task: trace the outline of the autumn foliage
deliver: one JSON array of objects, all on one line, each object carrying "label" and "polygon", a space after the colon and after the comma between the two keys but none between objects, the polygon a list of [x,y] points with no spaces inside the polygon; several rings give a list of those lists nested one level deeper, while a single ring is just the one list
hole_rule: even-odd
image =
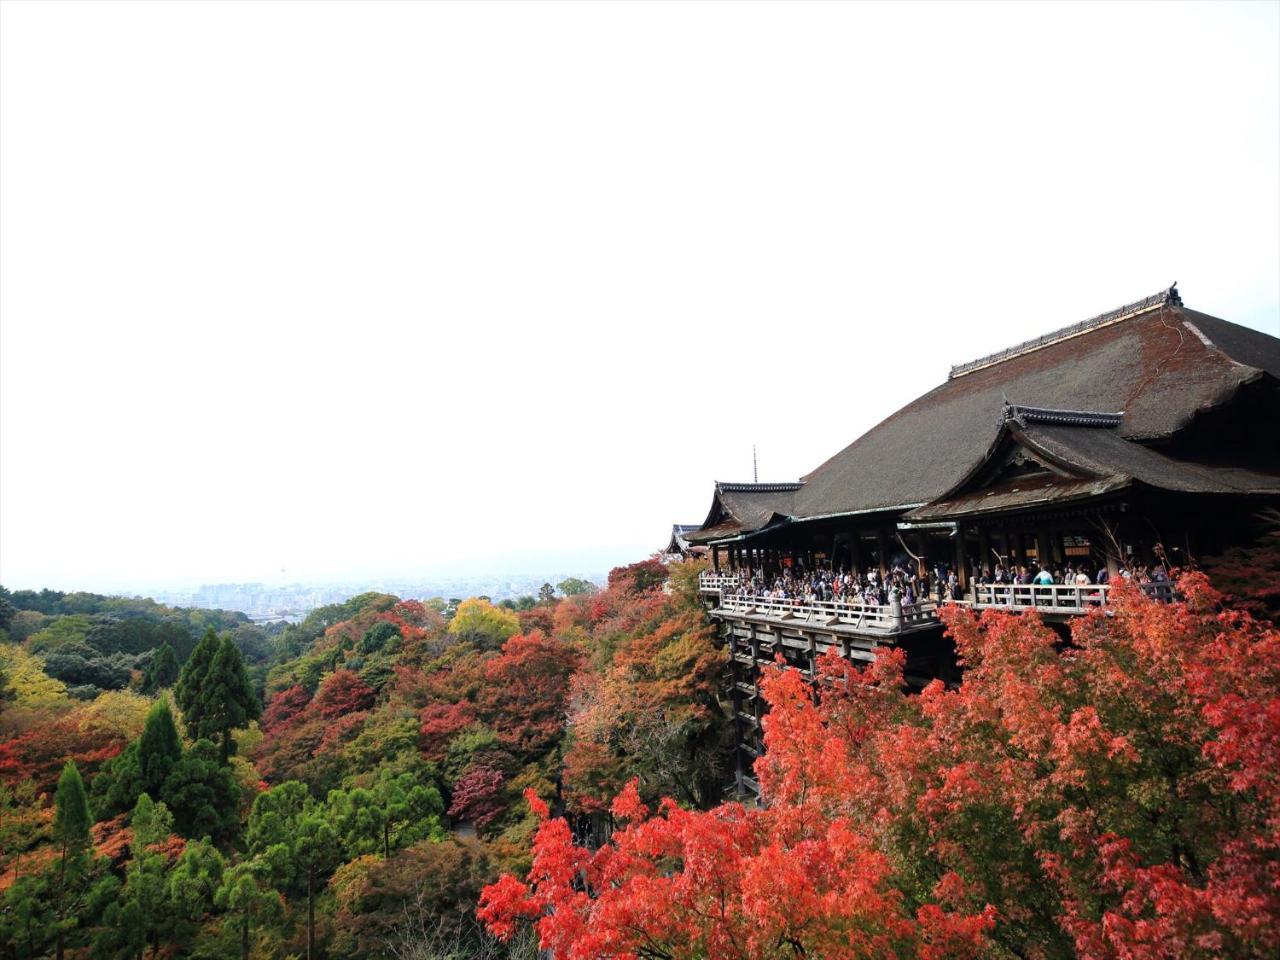
[{"label": "autumn foliage", "polygon": [[568,825],[531,795],[529,803],[542,817],[526,882],[507,875],[485,890],[479,914],[501,936],[534,922],[543,946],[565,960],[605,956],[643,958],[892,957],[1170,958],[1275,956],[1280,949],[1280,632],[1223,608],[1204,578],[1193,574],[1180,582],[1185,602],[1161,605],[1118,583],[1114,615],[1093,614],[1074,623],[1068,645],[1035,616],[951,609],[944,615],[965,667],[964,682],[952,690],[935,681],[921,696],[905,692],[902,652],[890,649],[863,670],[831,655],[823,659],[816,689],[797,671],[772,669],[760,684],[772,708],[765,721],[766,754],[755,765],[766,804],[690,811],[667,799],[650,812],[632,781],[611,807],[620,828],[598,852],[574,845]]}]

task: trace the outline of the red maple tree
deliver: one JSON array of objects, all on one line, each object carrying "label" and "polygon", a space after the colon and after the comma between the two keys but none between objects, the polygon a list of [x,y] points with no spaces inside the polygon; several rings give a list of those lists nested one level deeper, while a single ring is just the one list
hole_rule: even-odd
[{"label": "red maple tree", "polygon": [[485,890],[478,915],[500,936],[529,921],[557,957],[710,958],[741,960],[781,956],[942,958],[985,955],[1144,959],[1276,955],[1280,935],[1280,631],[1224,608],[1202,575],[1180,581],[1185,603],[1159,604],[1118,583],[1115,608],[1078,619],[1067,644],[1035,616],[953,609],[943,614],[967,672],[957,689],[935,682],[919,696],[904,691],[902,651],[888,649],[865,669],[828,655],[815,686],[794,670],[772,669],[760,684],[772,708],[764,723],[767,752],[755,765],[766,805],[690,812],[667,800],[650,814],[632,782],[612,806],[623,826],[595,853],[573,844],[568,825],[529,797],[542,818],[527,882],[508,875]]}]

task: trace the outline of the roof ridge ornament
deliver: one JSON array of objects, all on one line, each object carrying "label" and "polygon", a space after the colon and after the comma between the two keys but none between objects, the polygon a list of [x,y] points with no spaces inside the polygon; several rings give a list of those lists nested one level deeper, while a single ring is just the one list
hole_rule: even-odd
[{"label": "roof ridge ornament", "polygon": [[802,482],[766,482],[762,483],[756,482],[749,483],[745,482],[727,482],[715,481],[716,491],[731,492],[789,492],[798,490],[802,487]]},{"label": "roof ridge ornament", "polygon": [[1123,417],[1123,411],[1115,413],[1035,407],[1011,404],[1006,397],[1002,411],[1002,423],[1013,422],[1024,428],[1030,424],[1060,425],[1086,427],[1114,428],[1120,425]]},{"label": "roof ridge ornament", "polygon": [[1165,305],[1182,306],[1182,300],[1175,284],[1155,294],[1077,323],[1051,332],[1040,337],[1023,342],[972,361],[953,366],[948,375],[949,380],[1093,330]]}]

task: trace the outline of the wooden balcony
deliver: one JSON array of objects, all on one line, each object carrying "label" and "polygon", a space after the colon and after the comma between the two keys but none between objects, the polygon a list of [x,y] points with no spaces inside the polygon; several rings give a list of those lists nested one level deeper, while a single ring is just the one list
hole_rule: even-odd
[{"label": "wooden balcony", "polygon": [[712,615],[753,617],[787,626],[804,626],[822,628],[845,628],[850,631],[885,635],[935,624],[937,620],[936,604],[931,601],[908,606],[897,602],[882,605],[853,602],[792,600],[733,596],[723,596]]},{"label": "wooden balcony", "polygon": [[711,572],[704,572],[699,575],[699,589],[701,593],[714,594],[718,595],[726,589],[735,589],[745,581],[743,577],[732,574],[718,574]]},{"label": "wooden balcony", "polygon": [[[1083,585],[1054,584],[1050,585],[1024,585],[992,584],[974,586],[973,607],[980,609],[994,608],[1016,611],[1035,609],[1045,615],[1076,615],[1109,606],[1111,587],[1105,584]],[[1167,582],[1153,582],[1139,585],[1143,593],[1163,602],[1175,599],[1174,584]]]}]

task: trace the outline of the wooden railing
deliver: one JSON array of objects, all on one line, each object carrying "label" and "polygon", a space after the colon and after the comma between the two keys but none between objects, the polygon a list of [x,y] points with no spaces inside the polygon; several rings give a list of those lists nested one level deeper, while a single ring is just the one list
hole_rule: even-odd
[{"label": "wooden railing", "polygon": [[[1106,584],[1081,585],[1067,584],[1038,585],[980,584],[974,586],[974,606],[978,608],[999,608],[1017,610],[1035,609],[1051,613],[1083,613],[1091,609],[1109,606],[1111,587]],[[1174,600],[1174,584],[1167,582],[1152,582],[1139,585],[1143,593],[1162,601]]]},{"label": "wooden railing", "polygon": [[793,620],[828,626],[838,624],[859,628],[890,632],[917,625],[937,621],[936,604],[931,601],[909,605],[897,603],[878,604],[832,601],[810,601],[739,596],[726,593],[721,596],[719,610],[745,615],[758,615],[780,620]]},{"label": "wooden railing", "polygon": [[699,576],[699,591],[709,593],[718,593],[728,589],[735,589],[745,582],[745,578],[735,574],[719,574],[705,570]]}]

